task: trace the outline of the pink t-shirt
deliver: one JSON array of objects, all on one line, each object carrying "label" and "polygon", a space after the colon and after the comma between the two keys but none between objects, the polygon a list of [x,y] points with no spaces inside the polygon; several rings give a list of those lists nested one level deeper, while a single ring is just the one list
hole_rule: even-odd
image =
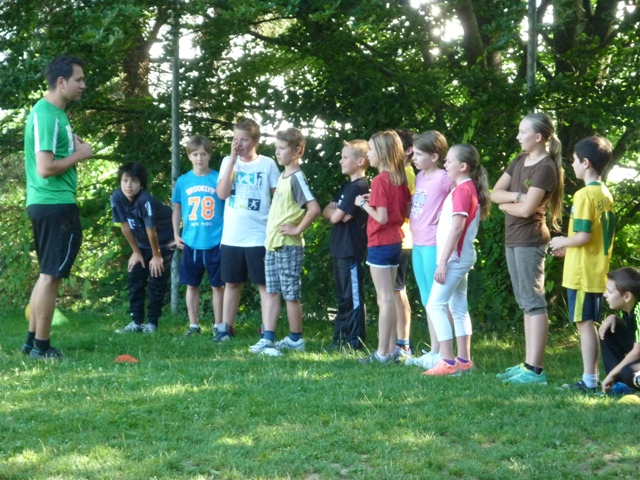
[{"label": "pink t-shirt", "polygon": [[447,262],[456,262],[463,266],[472,267],[476,260],[476,253],[473,245],[478,229],[480,217],[480,206],[477,191],[471,179],[459,183],[445,200],[440,217],[437,230],[437,256],[439,264],[452,224],[452,220],[455,215],[462,215],[466,217],[464,229],[456,248]]},{"label": "pink t-shirt", "polygon": [[425,246],[435,246],[438,220],[444,202],[454,182],[446,173],[444,170],[439,169],[426,176],[421,170],[416,177],[415,188],[412,203],[410,218],[410,222],[414,245]]},{"label": "pink t-shirt", "polygon": [[390,245],[401,242],[403,237],[401,227],[404,222],[405,214],[405,207],[411,199],[408,187],[404,184],[398,186],[392,185],[390,175],[387,171],[383,171],[373,179],[371,183],[371,190],[369,204],[373,207],[384,207],[387,209],[388,219],[386,224],[382,225],[376,221],[370,216],[367,225],[368,247],[375,246]]}]

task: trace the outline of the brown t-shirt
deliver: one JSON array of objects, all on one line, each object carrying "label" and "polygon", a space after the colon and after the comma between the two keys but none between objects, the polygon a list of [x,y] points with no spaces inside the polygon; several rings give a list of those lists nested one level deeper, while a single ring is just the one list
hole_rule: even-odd
[{"label": "brown t-shirt", "polygon": [[541,188],[545,193],[537,209],[532,216],[526,218],[518,217],[505,213],[505,243],[506,247],[539,246],[547,244],[550,240],[550,233],[545,219],[547,205],[552,193],[557,187],[558,179],[557,166],[548,155],[532,166],[523,165],[529,154],[525,152],[518,155],[509,165],[506,171],[511,177],[511,182],[509,186],[509,191],[527,193],[530,187]]}]

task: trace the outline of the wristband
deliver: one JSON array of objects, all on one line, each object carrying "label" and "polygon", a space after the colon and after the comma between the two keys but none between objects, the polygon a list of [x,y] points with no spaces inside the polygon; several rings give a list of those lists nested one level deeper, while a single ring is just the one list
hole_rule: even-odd
[{"label": "wristband", "polygon": [[367,202],[366,198],[365,200],[364,198],[359,204],[359,205],[362,209]]},{"label": "wristband", "polygon": [[514,203],[520,203],[521,198],[523,194],[522,192],[519,192],[516,197],[514,201]]}]

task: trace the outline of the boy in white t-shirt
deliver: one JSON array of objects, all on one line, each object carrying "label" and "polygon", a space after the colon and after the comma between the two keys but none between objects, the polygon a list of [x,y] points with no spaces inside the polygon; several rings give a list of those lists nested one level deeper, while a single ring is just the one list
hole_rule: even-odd
[{"label": "boy in white t-shirt", "polygon": [[267,220],[271,202],[271,197],[277,185],[279,171],[273,159],[258,154],[257,149],[260,139],[260,127],[254,120],[243,118],[235,124],[231,155],[224,158],[221,165],[217,194],[221,199],[226,200],[222,241],[221,277],[225,283],[222,322],[218,327],[214,342],[228,341],[234,338],[234,325],[243,285],[248,279],[258,286],[261,301],[262,319],[267,315],[266,284],[264,265],[266,230]]}]

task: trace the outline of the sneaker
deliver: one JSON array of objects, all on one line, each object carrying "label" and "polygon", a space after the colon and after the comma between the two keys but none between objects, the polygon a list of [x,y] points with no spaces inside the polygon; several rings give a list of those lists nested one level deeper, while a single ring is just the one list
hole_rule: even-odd
[{"label": "sneaker", "polygon": [[442,358],[434,367],[422,373],[423,375],[434,376],[459,376],[461,373],[460,365],[456,360],[454,364],[455,365],[451,365]]},{"label": "sneaker", "polygon": [[215,343],[218,343],[230,341],[234,339],[235,333],[234,329],[225,325],[224,330],[222,330],[217,324],[214,328],[214,337],[212,341]]},{"label": "sneaker", "polygon": [[358,362],[362,364],[383,364],[389,361],[392,357],[392,355],[382,356],[378,354],[376,350],[368,356],[358,359]]},{"label": "sneaker", "polygon": [[525,368],[521,368],[520,372],[518,372],[514,375],[508,378],[503,380],[503,384],[534,384],[547,385],[547,376],[546,372],[544,372],[537,374],[530,370]]},{"label": "sneaker", "polygon": [[188,330],[184,335],[184,337],[189,337],[202,334],[201,333],[201,329],[199,326],[195,325],[196,326],[190,326]]},{"label": "sneaker", "polygon": [[418,357],[407,358],[404,365],[411,366],[417,366],[425,370],[428,370],[436,366],[442,357],[439,353],[428,352],[422,351],[424,352],[422,356]]},{"label": "sneaker", "polygon": [[20,353],[24,355],[29,355],[32,350],[35,347],[25,344],[24,343],[20,350]]},{"label": "sneaker", "polygon": [[620,382],[616,382],[608,393],[609,395],[614,396],[624,396],[634,394],[635,390],[624,383]]},{"label": "sneaker", "polygon": [[501,380],[505,380],[512,377],[513,376],[519,374],[522,370],[526,370],[523,363],[507,368],[504,372],[496,374],[496,378],[497,378]]},{"label": "sneaker", "polygon": [[396,346],[396,348],[393,354],[392,354],[396,362],[399,363],[402,361],[405,361],[413,356],[413,353],[409,345],[406,346]]},{"label": "sneaker", "polygon": [[265,349],[270,348],[275,348],[275,346],[273,342],[269,340],[262,338],[257,342],[257,343],[249,347],[249,351],[252,353],[257,354],[262,353]]},{"label": "sneaker", "polygon": [[57,349],[50,347],[47,351],[42,352],[35,348],[31,350],[29,355],[31,359],[38,360],[62,360],[63,356],[61,352]]},{"label": "sneaker", "polygon": [[588,387],[584,381],[581,380],[577,382],[572,384],[563,384],[562,387],[563,389],[567,389],[578,392],[587,393],[594,393],[598,392],[601,388],[601,383],[597,382],[597,387]]},{"label": "sneaker", "polygon": [[462,373],[471,373],[474,367],[474,363],[471,361],[463,362],[457,361],[457,358],[456,360]]},{"label": "sneaker", "polygon": [[144,324],[143,327],[142,333],[145,334],[153,334],[157,333],[158,328],[157,325],[148,323],[146,324]]},{"label": "sneaker", "polygon": [[303,338],[301,338],[297,341],[294,341],[288,336],[275,343],[275,347],[280,350],[286,349],[300,351],[305,351],[305,343]]},{"label": "sneaker", "polygon": [[123,328],[115,330],[115,333],[121,334],[128,333],[142,333],[144,328],[142,324],[137,324],[133,321]]}]

